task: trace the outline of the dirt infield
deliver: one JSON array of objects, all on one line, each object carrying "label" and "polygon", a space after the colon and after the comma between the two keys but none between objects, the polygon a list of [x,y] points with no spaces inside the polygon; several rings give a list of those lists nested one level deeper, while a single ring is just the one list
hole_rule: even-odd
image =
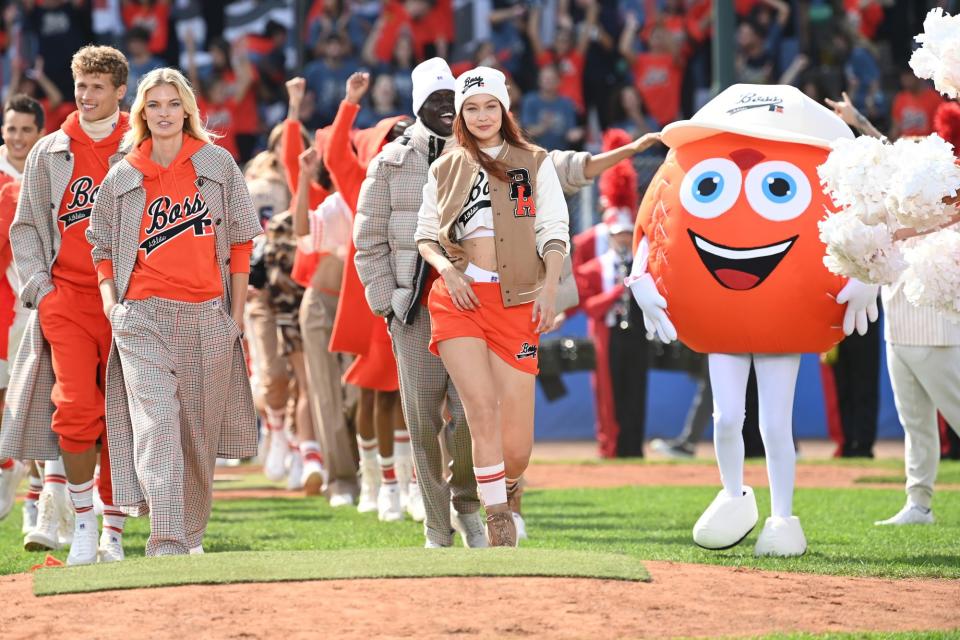
[{"label": "dirt infield", "polygon": [[66,620],[87,619],[93,610],[99,637],[168,638],[177,633],[190,638],[240,638],[314,637],[334,628],[337,638],[389,638],[506,637],[595,638],[745,635],[793,631],[881,631],[951,629],[960,626],[960,614],[956,610],[960,589],[956,582],[844,578],[663,562],[648,562],[652,583],[635,583],[581,579],[455,578],[371,580],[180,587],[34,598],[30,576],[22,574],[0,578],[0,626],[5,640],[58,636]]}]

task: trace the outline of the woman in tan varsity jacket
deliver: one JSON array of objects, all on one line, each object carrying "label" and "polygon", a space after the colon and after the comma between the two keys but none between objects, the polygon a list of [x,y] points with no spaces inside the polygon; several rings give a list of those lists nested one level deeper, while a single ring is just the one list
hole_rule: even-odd
[{"label": "woman in tan varsity jacket", "polygon": [[428,304],[433,323],[430,350],[441,357],[461,397],[473,438],[474,469],[487,516],[487,535],[491,546],[516,546],[517,527],[509,501],[518,498],[521,477],[528,464],[533,442],[534,386],[538,365],[539,334],[550,327],[555,317],[557,289],[568,240],[568,212],[555,167],[544,150],[527,143],[509,114],[509,99],[503,73],[481,66],[460,76],[456,81],[454,130],[459,146],[431,165],[415,235],[421,255],[442,276],[433,283]]}]

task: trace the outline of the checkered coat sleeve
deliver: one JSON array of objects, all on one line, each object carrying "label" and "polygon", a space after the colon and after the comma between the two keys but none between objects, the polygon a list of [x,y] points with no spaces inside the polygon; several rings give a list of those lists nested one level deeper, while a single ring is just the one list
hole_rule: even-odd
[{"label": "checkered coat sleeve", "polygon": [[[102,185],[93,210],[87,236],[93,247],[92,252],[94,260],[112,259],[118,300],[124,300],[136,260],[139,242],[139,229],[146,198],[142,174],[125,161],[111,169]],[[195,153],[192,160],[197,176],[197,187],[208,207],[216,238],[216,249],[223,287],[224,308],[230,309],[230,245],[246,242],[263,232],[241,172],[230,155],[219,147],[208,143]],[[114,503],[133,515],[145,515],[146,505],[134,464],[134,437],[123,375],[136,375],[123,370],[117,349],[113,343],[108,363],[106,386],[106,418],[110,451]],[[227,412],[223,417],[217,451],[218,457],[233,458],[253,457],[257,451],[256,418],[242,344],[239,338],[235,344],[231,369],[221,372],[225,381],[211,381],[211,388],[221,385],[228,390]],[[181,389],[180,393],[191,393],[190,389]]]},{"label": "checkered coat sleeve", "polygon": [[374,314],[384,317],[390,313],[392,296],[397,284],[391,263],[388,233],[391,212],[390,183],[390,169],[378,155],[369,165],[366,177],[361,186],[353,230],[354,244],[356,248],[355,263],[359,277],[364,286],[367,301]]},{"label": "checkered coat sleeve", "polygon": [[[54,219],[73,172],[73,159],[70,153],[70,138],[60,130],[40,139],[26,160],[21,193],[10,231],[10,240],[15,265],[21,284],[19,295],[25,307],[32,310],[18,351],[13,362],[10,381],[6,394],[0,433],[0,457],[43,460],[56,459],[59,454],[58,441],[50,426],[54,408],[51,399],[54,377],[49,346],[42,333],[36,308],[44,296],[54,289],[50,272],[60,246],[60,233]],[[109,161],[114,162],[122,156],[115,154]]]}]

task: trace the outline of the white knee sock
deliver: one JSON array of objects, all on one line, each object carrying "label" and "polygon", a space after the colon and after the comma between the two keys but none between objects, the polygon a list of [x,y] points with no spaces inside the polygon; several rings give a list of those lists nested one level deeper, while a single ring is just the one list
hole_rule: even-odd
[{"label": "white knee sock", "polygon": [[766,460],[771,496],[771,512],[773,516],[788,517],[792,514],[792,502],[794,489],[796,455],[792,433],[792,415],[796,383],[800,361],[799,354],[755,356],[754,361],[757,377],[759,397],[759,415],[760,429],[766,454]]},{"label": "white knee sock", "polygon": [[742,496],[744,453],[742,430],[745,414],[746,389],[751,359],[750,355],[709,354],[708,360],[714,407],[714,437],[715,452],[724,490],[731,497],[738,497]]},{"label": "white knee sock", "polygon": [[482,503],[486,506],[500,505],[507,502],[505,474],[505,467],[503,461],[495,465],[484,467],[474,467],[474,471]]}]

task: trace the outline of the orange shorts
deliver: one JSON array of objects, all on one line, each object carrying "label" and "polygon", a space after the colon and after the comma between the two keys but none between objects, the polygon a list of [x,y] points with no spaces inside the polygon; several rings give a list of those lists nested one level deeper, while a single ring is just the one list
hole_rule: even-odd
[{"label": "orange shorts", "polygon": [[536,323],[531,320],[533,302],[507,308],[503,305],[499,283],[475,282],[471,285],[482,306],[476,310],[459,311],[454,305],[443,279],[439,278],[432,284],[428,304],[432,327],[429,349],[434,355],[438,355],[437,344],[443,340],[465,337],[475,337],[485,341],[489,349],[510,365],[521,371],[535,375],[539,372],[539,334],[535,333]]}]

